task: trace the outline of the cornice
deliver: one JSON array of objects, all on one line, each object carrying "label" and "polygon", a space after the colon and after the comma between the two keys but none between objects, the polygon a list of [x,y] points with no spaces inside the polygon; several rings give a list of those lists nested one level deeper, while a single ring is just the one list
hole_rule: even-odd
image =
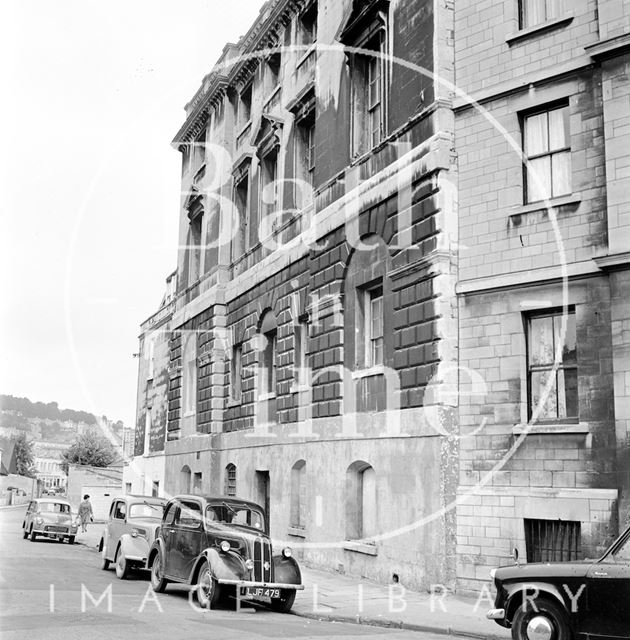
[{"label": "cornice", "polygon": [[211,72],[205,77],[201,87],[186,107],[190,111],[184,123],[173,139],[172,144],[178,150],[183,143],[195,138],[204,127],[211,111],[224,96],[229,87],[237,88],[249,81],[259,63],[259,58],[254,54],[258,51],[278,47],[280,29],[289,24],[293,16],[303,10],[312,0],[271,0],[262,9],[259,16],[245,35],[233,49],[236,54],[236,60],[232,65],[230,57],[224,56]]}]

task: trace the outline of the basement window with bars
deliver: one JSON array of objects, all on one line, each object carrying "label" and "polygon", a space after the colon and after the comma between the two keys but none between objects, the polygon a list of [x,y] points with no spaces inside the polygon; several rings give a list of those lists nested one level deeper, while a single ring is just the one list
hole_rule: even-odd
[{"label": "basement window with bars", "polygon": [[576,521],[524,519],[527,562],[566,562],[581,559],[581,523]]}]

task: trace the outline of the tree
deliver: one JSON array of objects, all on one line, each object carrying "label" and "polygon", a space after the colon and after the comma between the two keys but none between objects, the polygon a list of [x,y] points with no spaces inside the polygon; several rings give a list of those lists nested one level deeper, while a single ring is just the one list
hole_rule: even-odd
[{"label": "tree", "polygon": [[27,440],[25,435],[20,435],[15,440],[14,448],[16,460],[17,473],[20,475],[30,477],[32,478],[36,476],[36,471],[34,464],[33,443]]},{"label": "tree", "polygon": [[74,464],[87,465],[99,467],[105,467],[109,465],[116,459],[117,455],[115,449],[107,439],[93,432],[89,432],[77,437],[67,450],[63,452],[62,457],[61,467],[66,474],[68,473],[68,464]]}]

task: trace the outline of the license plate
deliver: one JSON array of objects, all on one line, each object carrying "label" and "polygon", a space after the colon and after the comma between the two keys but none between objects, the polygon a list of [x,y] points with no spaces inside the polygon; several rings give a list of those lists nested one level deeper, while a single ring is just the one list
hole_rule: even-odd
[{"label": "license plate", "polygon": [[50,538],[55,539],[61,536],[59,535],[61,534],[51,533],[47,533],[46,535]]},{"label": "license plate", "polygon": [[280,588],[253,587],[246,587],[246,595],[254,597],[279,598],[280,596]]}]

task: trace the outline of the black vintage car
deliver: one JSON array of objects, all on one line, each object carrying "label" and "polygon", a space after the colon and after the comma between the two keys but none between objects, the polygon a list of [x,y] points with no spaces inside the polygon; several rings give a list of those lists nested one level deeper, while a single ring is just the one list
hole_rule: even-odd
[{"label": "black vintage car", "polygon": [[154,590],[161,593],[169,582],[185,583],[195,587],[198,602],[202,607],[213,608],[224,595],[265,601],[276,611],[287,612],[291,609],[297,590],[303,589],[300,570],[289,547],[274,555],[269,537],[266,531],[264,510],[257,504],[236,498],[189,495],[179,495],[170,500],[165,507],[163,518],[148,556],[147,566],[151,571],[151,582]]},{"label": "black vintage car", "polygon": [[504,627],[511,628],[513,640],[551,640],[630,639],[630,527],[612,545],[601,559],[566,563],[537,563],[498,568],[492,571],[497,592],[495,606],[486,616]]}]

